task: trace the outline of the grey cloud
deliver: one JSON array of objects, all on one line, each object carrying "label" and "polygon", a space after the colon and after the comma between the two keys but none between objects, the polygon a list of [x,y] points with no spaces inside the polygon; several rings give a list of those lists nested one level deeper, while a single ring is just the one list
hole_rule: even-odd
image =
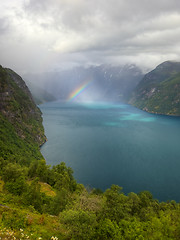
[{"label": "grey cloud", "polygon": [[2,35],[8,32],[10,27],[9,25],[9,21],[8,18],[0,18],[0,35]]},{"label": "grey cloud", "polygon": [[25,3],[24,4],[24,9],[35,14],[42,14],[43,12],[47,12],[48,8],[48,0],[40,1],[42,0],[30,0],[29,2]]},{"label": "grey cloud", "polygon": [[[94,19],[104,20],[104,23],[110,23],[121,24],[125,22],[150,19],[158,15],[159,15],[171,12],[177,12],[180,6],[180,2],[178,1],[161,0],[157,1],[141,0],[131,1],[133,0],[113,0],[109,1],[99,0],[61,0],[30,0],[26,8],[32,13],[46,15],[53,14],[55,20],[59,20],[66,26],[73,29],[81,25],[82,28],[87,27],[86,23],[94,22]],[[54,22],[58,25],[58,21]]]},{"label": "grey cloud", "polygon": [[[84,43],[91,36],[91,45],[96,45],[97,40],[97,47],[100,41],[104,43],[114,40],[114,43],[120,42],[127,39],[134,38],[140,34],[141,34],[156,30],[158,28],[161,32],[161,29],[167,29],[167,24],[171,22],[169,18],[170,13],[175,13],[180,5],[179,1],[151,1],[143,0],[132,1],[128,0],[124,1],[115,0],[107,1],[102,0],[96,1],[92,0],[88,1],[79,0],[75,1],[54,1],[47,0],[43,1],[31,0],[27,8],[34,11],[47,16],[48,17],[52,17],[51,26],[59,30],[59,28],[65,32],[70,31],[77,34],[81,34],[84,39]],[[166,25],[158,19],[163,16],[166,21]],[[88,44],[85,45],[88,49]],[[41,25],[45,27],[45,24]],[[171,28],[174,26],[168,26]],[[155,23],[158,22],[158,25]]]},{"label": "grey cloud", "polygon": [[[36,52],[38,47],[42,49],[37,52],[42,52],[37,57],[37,61],[41,62],[43,57],[51,55],[51,67],[66,64],[72,65],[77,64],[101,63],[111,61],[115,63],[126,61],[136,61],[141,64],[146,64],[150,66],[171,58],[179,59],[180,48],[179,44],[180,34],[180,29],[179,25],[180,19],[180,1],[176,0],[161,0],[157,1],[141,0],[78,0],[29,0],[25,2],[24,6],[21,10],[21,18],[15,13],[12,14],[13,29],[14,31],[13,39],[22,39],[23,45],[22,54],[31,56],[34,48]],[[0,19],[0,34],[9,29],[6,21]],[[9,39],[10,48],[15,52],[15,43],[12,44]],[[6,41],[3,46],[7,46]]]}]

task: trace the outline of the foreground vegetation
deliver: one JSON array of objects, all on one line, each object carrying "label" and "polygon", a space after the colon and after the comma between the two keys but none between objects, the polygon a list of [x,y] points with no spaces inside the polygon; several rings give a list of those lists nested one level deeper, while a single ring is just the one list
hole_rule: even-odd
[{"label": "foreground vegetation", "polygon": [[1,239],[18,239],[100,239],[180,239],[180,204],[174,201],[161,203],[154,199],[150,193],[145,191],[138,194],[133,193],[129,193],[128,196],[124,195],[120,186],[113,185],[103,193],[97,189],[87,189],[81,184],[77,184],[73,177],[71,169],[65,166],[63,162],[52,168],[48,167],[43,159],[33,163],[28,167],[21,166],[10,162],[1,172],[2,179],[0,183],[0,235]]}]

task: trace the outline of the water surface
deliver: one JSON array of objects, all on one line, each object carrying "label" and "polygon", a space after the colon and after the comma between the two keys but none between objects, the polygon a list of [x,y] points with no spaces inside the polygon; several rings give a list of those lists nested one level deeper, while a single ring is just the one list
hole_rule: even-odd
[{"label": "water surface", "polygon": [[137,193],[143,190],[147,190],[152,192],[153,196],[161,201],[172,200],[180,201],[180,118],[150,114],[125,104],[103,103],[94,104],[90,103],[83,104],[52,102],[41,105],[40,108],[43,113],[44,125],[48,142],[40,149],[48,164],[55,165],[63,161],[74,170],[74,175],[77,181],[86,185],[104,190],[113,184],[117,184],[123,187],[123,193],[135,192]]}]

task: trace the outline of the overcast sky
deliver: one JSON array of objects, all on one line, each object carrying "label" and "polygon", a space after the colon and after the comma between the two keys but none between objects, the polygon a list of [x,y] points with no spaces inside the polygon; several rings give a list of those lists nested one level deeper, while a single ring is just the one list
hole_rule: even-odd
[{"label": "overcast sky", "polygon": [[132,63],[151,69],[160,63],[167,60],[180,60],[180,0],[0,0],[0,64],[5,67],[9,67],[20,73],[49,71],[71,66],[107,63],[115,64]]}]

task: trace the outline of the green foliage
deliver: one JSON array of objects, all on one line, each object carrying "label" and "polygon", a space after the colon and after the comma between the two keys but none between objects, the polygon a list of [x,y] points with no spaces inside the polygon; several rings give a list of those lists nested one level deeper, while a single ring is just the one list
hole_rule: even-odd
[{"label": "green foliage", "polygon": [[[105,193],[106,201],[103,209],[103,213],[104,217],[109,219],[113,221],[117,221],[117,222],[121,219],[129,216],[129,214],[131,211],[130,206],[128,202],[128,197],[121,193],[122,188],[116,185],[112,185],[110,189],[107,189]],[[112,207],[113,205],[113,209]]]},{"label": "green foliage", "polygon": [[16,195],[20,195],[26,191],[28,186],[23,176],[21,176],[17,178],[16,181],[12,182],[6,182],[4,186],[5,189],[12,193]]},{"label": "green foliage", "polygon": [[106,219],[101,221],[100,222],[98,225],[96,237],[97,240],[102,240],[100,239],[107,240],[111,239],[115,240],[118,240],[123,239],[120,231],[120,228],[116,222],[112,222],[110,219]]},{"label": "green foliage", "polygon": [[68,231],[69,229],[68,237],[70,237],[72,239],[82,240],[85,239],[94,239],[96,226],[96,215],[87,211],[78,210],[80,211],[78,211],[74,210],[70,210],[68,211],[64,211],[60,216],[60,221],[66,225]]},{"label": "green foliage", "polygon": [[12,162],[16,163],[17,162],[23,165],[27,165],[31,164],[29,163],[38,159],[42,159],[42,156],[39,150],[38,144],[33,142],[24,141],[22,138],[17,135],[15,128],[12,123],[10,123],[0,112],[0,165],[3,167],[8,162]]},{"label": "green foliage", "polygon": [[144,223],[132,218],[130,221],[124,220],[124,219],[120,221],[119,226],[122,235],[122,239],[131,240],[138,240],[153,239],[152,236],[149,235],[148,237],[146,234],[146,224],[144,224]]},{"label": "green foliage", "polygon": [[41,194],[40,189],[40,184],[38,183],[38,179],[36,179],[38,178],[34,179],[28,188],[26,192],[24,192],[23,197],[24,203],[27,205],[32,205],[37,211],[42,212],[43,206],[43,194]]},{"label": "green foliage", "polygon": [[44,159],[42,159],[40,160],[31,162],[28,173],[29,178],[38,177],[40,181],[45,182],[47,182],[49,178],[51,173],[50,168],[50,166],[46,165],[46,163]]},{"label": "green foliage", "polygon": [[[0,200],[4,207],[0,209],[0,223],[5,227],[16,229],[22,228],[27,229],[34,224],[33,231],[38,232],[38,224],[42,226],[41,235],[45,239],[49,239],[53,232],[47,232],[45,228],[48,214],[59,215],[59,223],[57,218],[53,224],[62,226],[59,235],[63,239],[95,239],[99,240],[104,239],[136,240],[155,239],[179,239],[180,235],[180,205],[173,201],[165,203],[160,203],[156,200],[154,200],[151,193],[146,191],[137,194],[131,193],[127,196],[122,193],[122,188],[116,185],[113,185],[103,193],[92,191],[88,192],[82,184],[78,184],[73,192],[74,180],[71,169],[67,167],[63,162],[51,169],[45,164],[44,160],[40,160],[31,164],[28,169],[16,163],[10,163],[3,167],[3,171],[2,178],[5,182],[4,187],[5,194],[0,192]],[[31,175],[33,177],[38,176],[44,178],[51,182],[52,186],[56,187],[56,196],[49,196],[42,192],[38,177],[27,184],[26,178]],[[33,223],[33,219],[22,213],[21,208],[27,208],[32,212],[47,213],[39,218],[39,222]],[[18,210],[14,210],[3,204],[11,205],[12,204],[18,206]],[[33,169],[36,170],[33,174]]]},{"label": "green foliage", "polygon": [[67,204],[70,204],[71,198],[70,199],[70,194],[67,190],[63,189],[62,190],[57,192],[57,194],[52,200],[50,205],[48,209],[48,211],[50,214],[57,215],[61,212],[66,208]]},{"label": "green foliage", "polygon": [[3,168],[2,179],[4,180],[5,184],[4,183],[4,188],[10,192],[16,195],[21,195],[27,188],[27,184],[25,180],[25,169],[24,169],[20,166],[17,164],[9,163]]},{"label": "green foliage", "polygon": [[[180,235],[180,204],[173,201],[165,203],[165,202],[160,203],[152,197],[151,193],[146,191],[138,194],[131,193],[126,197],[122,192],[122,188],[118,186],[114,185],[103,193],[101,195],[86,191],[83,186],[77,184],[77,189],[73,192],[68,188],[60,189],[54,197],[49,197],[41,192],[41,186],[37,178],[30,183],[25,191],[20,196],[12,191],[10,196],[8,192],[0,193],[0,200],[4,207],[0,207],[0,223],[5,227],[16,229],[22,228],[27,229],[34,223],[33,231],[37,231],[39,223],[42,227],[41,236],[48,240],[50,235],[56,235],[46,231],[46,225],[48,214],[59,215],[59,221],[56,219],[53,224],[54,226],[60,223],[61,229],[59,233],[63,239],[119,239],[126,240],[137,239],[141,240],[146,239],[179,239]],[[16,178],[20,168],[19,164],[16,168],[13,164],[8,164],[9,168],[12,167],[12,176],[7,173],[5,185],[10,183],[13,190],[13,180],[16,187]],[[22,207],[27,208],[32,212],[37,211],[41,213],[47,213],[40,217],[37,223],[27,215],[22,214]],[[17,211],[11,209],[11,204],[18,207]],[[3,204],[9,205],[9,207]]]},{"label": "green foliage", "polygon": [[24,167],[23,169],[20,165],[14,163],[10,163],[6,165],[3,169],[2,179],[3,179],[5,183],[9,181],[10,182],[15,182],[19,177],[24,176],[25,176],[26,171]]},{"label": "green foliage", "polygon": [[66,166],[64,162],[61,162],[61,163],[57,165],[52,167],[51,173],[49,177],[49,181],[50,185],[54,186],[54,188],[58,190],[65,189],[66,189],[72,192],[75,191],[77,185],[76,181],[75,181],[73,176],[73,172],[71,168],[67,167]]}]

